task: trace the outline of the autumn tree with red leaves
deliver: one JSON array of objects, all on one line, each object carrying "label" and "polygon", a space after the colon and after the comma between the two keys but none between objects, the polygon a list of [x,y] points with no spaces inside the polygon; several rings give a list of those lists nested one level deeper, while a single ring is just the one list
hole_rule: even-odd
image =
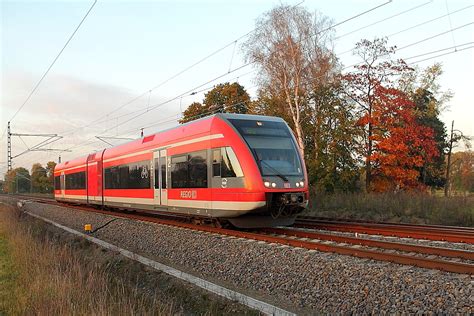
[{"label": "autumn tree with red leaves", "polygon": [[386,47],[387,39],[377,39],[373,41],[363,40],[356,44],[355,53],[363,60],[355,66],[355,70],[343,76],[342,80],[346,87],[345,92],[347,96],[354,104],[356,114],[359,118],[357,123],[362,131],[358,149],[365,162],[365,179],[366,191],[383,191],[410,188],[418,186],[417,179],[419,175],[418,167],[438,154],[433,137],[433,132],[430,128],[421,126],[417,123],[415,113],[415,106],[406,94],[395,88],[397,81],[403,74],[412,71],[403,60],[392,60],[391,56],[395,51],[395,47]]},{"label": "autumn tree with red leaves", "polygon": [[[401,190],[409,188],[415,188],[419,186],[419,168],[427,161],[431,161],[438,153],[432,128],[419,125],[415,114],[415,104],[402,92],[394,88],[385,88],[378,85],[374,93],[377,97],[377,101],[374,105],[371,119],[373,128],[373,152],[370,159],[373,164],[371,190],[380,192]],[[370,119],[366,115],[359,120],[359,125]]]}]

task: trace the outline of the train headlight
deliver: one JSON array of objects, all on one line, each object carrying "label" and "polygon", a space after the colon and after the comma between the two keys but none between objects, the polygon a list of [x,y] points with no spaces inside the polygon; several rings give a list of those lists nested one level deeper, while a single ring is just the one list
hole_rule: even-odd
[{"label": "train headlight", "polygon": [[298,182],[296,182],[296,187],[299,187],[300,185],[300,183]]},{"label": "train headlight", "polygon": [[304,181],[300,181],[299,184],[301,187],[304,187]]},{"label": "train headlight", "polygon": [[265,187],[270,187],[270,185],[271,185],[269,181],[265,181],[264,184]]},{"label": "train headlight", "polygon": [[272,182],[271,186],[273,187],[271,188],[275,188],[276,187],[276,183]]}]

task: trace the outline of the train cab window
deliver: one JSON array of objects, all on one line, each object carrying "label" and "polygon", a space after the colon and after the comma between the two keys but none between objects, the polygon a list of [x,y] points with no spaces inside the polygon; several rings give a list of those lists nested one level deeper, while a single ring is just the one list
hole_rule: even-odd
[{"label": "train cab window", "polygon": [[61,190],[61,185],[60,176],[55,176],[54,179],[54,189],[57,190]]},{"label": "train cab window", "polygon": [[243,173],[237,158],[232,148],[230,147],[221,147],[223,148],[213,149],[213,176],[220,176],[224,178],[233,177],[243,177]]},{"label": "train cab window", "polygon": [[207,188],[208,184],[207,175],[207,155],[206,151],[198,151],[185,155],[175,156],[171,158],[171,188]]}]

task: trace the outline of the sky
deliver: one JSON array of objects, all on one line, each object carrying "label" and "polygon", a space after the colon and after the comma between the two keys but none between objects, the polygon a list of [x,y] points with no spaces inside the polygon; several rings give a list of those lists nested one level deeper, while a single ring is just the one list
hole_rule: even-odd
[{"label": "sky", "polygon": [[[103,137],[108,143],[119,144],[130,138],[139,138],[141,127],[147,135],[176,125],[181,112],[194,101],[202,101],[204,93],[220,83],[237,81],[245,87],[252,97],[256,96],[255,68],[251,66],[240,68],[245,62],[241,45],[247,38],[242,36],[253,30],[257,19],[265,12],[282,3],[274,0],[212,1],[115,1],[99,0],[75,35],[29,100],[11,122],[12,133],[52,133],[63,137],[47,148],[71,151],[30,152],[13,159],[13,167],[23,166],[29,169],[34,162],[57,161],[60,154],[64,161],[111,146],[95,137]],[[420,0],[415,1],[395,0],[333,0],[329,1],[313,0],[283,2],[303,7],[312,12],[318,12],[330,18],[335,23],[351,19],[334,28],[335,36],[334,49],[343,66],[350,66],[359,61],[350,51],[360,39],[388,36],[388,44],[399,48],[395,56],[423,69],[437,62],[442,63],[441,91],[452,91],[454,95],[441,117],[448,127],[454,119],[456,129],[467,135],[474,135],[474,115],[472,91],[474,67],[474,2],[470,0]],[[1,75],[0,105],[0,174],[6,172],[6,124],[24,102],[94,1],[0,1]],[[45,139],[40,137],[12,137],[12,151],[14,156]],[[216,53],[193,67],[188,68],[214,52]],[[378,8],[357,17],[361,13],[378,6]]]}]

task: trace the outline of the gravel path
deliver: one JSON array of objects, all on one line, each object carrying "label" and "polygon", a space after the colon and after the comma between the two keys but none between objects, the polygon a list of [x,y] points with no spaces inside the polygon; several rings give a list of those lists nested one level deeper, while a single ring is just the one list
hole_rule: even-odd
[{"label": "gravel path", "polygon": [[[265,243],[254,242],[144,222],[119,219],[96,232],[94,236],[176,267],[227,286],[273,302],[282,307],[290,307],[303,313],[391,313],[398,312],[405,313],[425,312],[470,314],[474,312],[474,276],[450,273],[314,251],[310,251]],[[106,215],[93,214],[63,207],[35,203],[25,204],[25,209],[81,231],[84,224],[89,223],[97,227],[114,218]]]}]

